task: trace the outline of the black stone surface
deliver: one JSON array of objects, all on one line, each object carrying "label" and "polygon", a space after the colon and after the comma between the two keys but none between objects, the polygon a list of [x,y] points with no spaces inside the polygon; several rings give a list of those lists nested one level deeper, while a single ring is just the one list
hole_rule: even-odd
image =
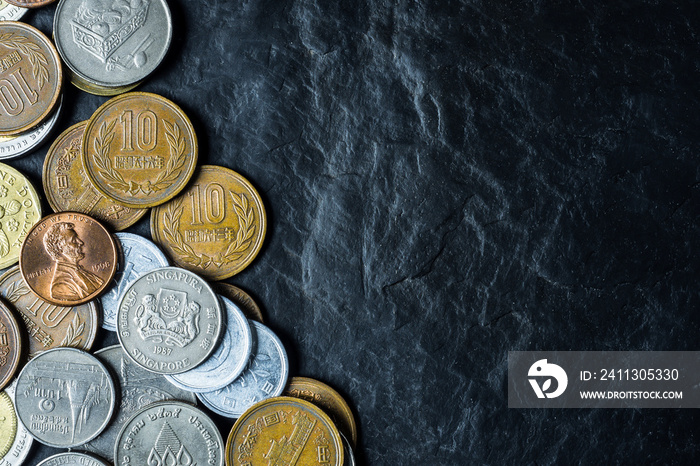
[{"label": "black stone surface", "polygon": [[[170,0],[176,31],[167,61],[138,90],[160,93],[178,103],[192,119],[201,143],[201,163],[221,164],[243,173],[262,192],[270,221],[265,247],[252,266],[229,281],[249,290],[263,307],[268,324],[279,334],[291,357],[291,373],[324,380],[345,396],[355,413],[361,431],[357,459],[367,465],[558,464],[698,464],[698,412],[694,410],[508,410],[506,395],[506,363],[508,350],[698,350],[698,269],[700,20],[695,2],[389,1]],[[68,87],[60,130],[87,118],[105,100]],[[39,182],[46,147],[11,164]],[[54,6],[29,13],[25,20],[50,34]],[[34,464],[55,450],[36,447],[27,464]],[[147,218],[130,230],[149,236]],[[217,417],[224,438],[232,423]],[[114,334],[102,332],[103,344],[115,342]]]}]

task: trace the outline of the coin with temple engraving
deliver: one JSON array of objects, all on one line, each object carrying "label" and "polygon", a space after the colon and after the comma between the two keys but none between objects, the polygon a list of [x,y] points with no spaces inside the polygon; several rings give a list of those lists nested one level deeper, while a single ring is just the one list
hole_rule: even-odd
[{"label": "coin with temple engraving", "polygon": [[86,177],[81,156],[81,149],[82,137],[88,121],[84,121],[71,126],[58,136],[49,149],[44,160],[42,179],[43,186],[46,197],[51,207],[55,212],[68,211],[75,211],[89,215],[117,231],[122,230],[134,224],[146,213],[148,209],[135,209],[120,205],[97,191]]},{"label": "coin with temple engraving", "polygon": [[65,453],[60,453],[47,458],[38,464],[37,466],[110,466],[105,462],[88,454],[71,452],[67,452]]},{"label": "coin with temple engraving", "polygon": [[149,405],[134,414],[124,425],[115,444],[114,465],[179,465],[224,466],[224,442],[215,424],[203,411],[185,403],[164,401]]},{"label": "coin with temple engraving", "polygon": [[24,8],[13,5],[2,0],[0,0],[0,21],[18,21],[25,15],[28,10]]},{"label": "coin with temple engraving", "polygon": [[29,231],[41,219],[41,206],[38,194],[27,178],[21,173],[8,165],[0,163],[0,268],[5,268],[15,264],[18,260],[22,244]]},{"label": "coin with temple engraving", "polygon": [[99,192],[120,204],[135,208],[153,207],[172,199],[186,186],[194,171],[198,155],[198,145],[193,126],[182,110],[172,102],[156,94],[132,92],[112,98],[100,107],[89,120],[84,133],[81,147],[83,162],[88,177]]},{"label": "coin with temple engraving", "polygon": [[72,348],[57,348],[42,353],[29,361],[18,376],[15,397],[17,413],[21,422],[34,438],[45,445],[61,448],[68,448],[80,445],[97,436],[107,425],[115,407],[115,387],[111,376],[104,365],[96,358],[88,353]]},{"label": "coin with temple engraving", "polygon": [[[31,448],[33,441],[33,439],[29,433],[20,422],[17,422],[17,429],[11,446],[7,453],[3,456],[0,456],[0,466],[18,466],[22,464],[26,458]],[[4,390],[9,396],[13,404],[13,411],[16,419],[15,395],[16,379]]]},{"label": "coin with temple engraving", "polygon": [[211,285],[217,293],[233,301],[241,310],[248,319],[255,320],[263,324],[264,322],[263,316],[260,308],[251,296],[239,287],[223,282],[216,282]]},{"label": "coin with temple engraving", "polygon": [[23,346],[22,330],[24,330],[8,307],[2,302],[0,302],[0,389],[4,388],[14,376],[19,367]]},{"label": "coin with temple engraving", "polygon": [[176,374],[190,370],[205,361],[213,352],[220,339],[223,327],[222,307],[217,296],[206,282],[194,273],[175,267],[164,267],[146,273],[129,286],[120,302],[117,317],[117,335],[120,343],[131,358],[140,366],[152,372],[164,374]]},{"label": "coin with temple engraving", "polygon": [[241,271],[253,261],[262,247],[267,227],[265,210],[260,196],[251,183],[239,174],[224,167],[206,165],[201,167],[187,190],[171,201],[153,210],[151,214],[151,234],[155,242],[160,245],[174,262],[179,265],[212,280],[219,280],[230,277]]},{"label": "coin with temple engraving", "polygon": [[12,400],[7,392],[0,392],[0,458],[4,457],[10,450],[13,444],[17,431],[18,424],[16,415]]},{"label": "coin with temple engraving", "polygon": [[319,408],[304,400],[288,397],[277,397],[259,402],[246,411],[233,426],[226,443],[226,466],[243,465],[322,465],[340,466],[344,465],[344,449],[340,434],[330,418]]}]

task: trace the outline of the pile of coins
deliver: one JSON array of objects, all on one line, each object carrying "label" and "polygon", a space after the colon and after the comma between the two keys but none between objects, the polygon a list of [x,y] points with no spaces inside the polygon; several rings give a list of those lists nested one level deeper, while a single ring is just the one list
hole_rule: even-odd
[{"label": "pile of coins", "polygon": [[[61,0],[54,15],[54,44],[35,28],[15,21],[0,21],[0,159],[21,156],[40,146],[55,124],[60,107],[64,64],[73,84],[84,91],[113,97],[95,110],[89,120],[71,126],[54,139],[44,159],[42,181],[46,198],[54,213],[43,216],[39,196],[25,175],[0,162],[0,268],[8,268],[0,277],[0,390],[0,458],[0,466],[23,464],[34,440],[51,447],[84,450],[57,454],[40,465],[164,465],[353,464],[357,430],[351,409],[334,389],[316,380],[289,376],[289,363],[283,343],[264,323],[259,307],[244,291],[224,281],[251,265],[262,247],[267,229],[265,207],[253,184],[231,169],[211,165],[197,166],[199,146],[193,125],[179,106],[160,95],[131,91],[155,69],[167,52],[172,34],[171,16],[165,0],[118,0],[106,11],[101,1]],[[36,7],[49,2],[13,0],[11,6],[0,2],[0,15],[21,15],[23,7]],[[151,240],[124,231],[150,210]],[[92,352],[100,327],[116,332],[119,344]],[[237,420],[225,441],[207,412]]]}]

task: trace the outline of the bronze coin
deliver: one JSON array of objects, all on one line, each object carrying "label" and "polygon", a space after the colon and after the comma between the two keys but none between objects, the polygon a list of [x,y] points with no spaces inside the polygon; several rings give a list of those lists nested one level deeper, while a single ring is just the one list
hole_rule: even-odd
[{"label": "bronze coin", "polygon": [[57,50],[47,37],[34,27],[19,22],[3,21],[0,26],[0,136],[7,136],[19,134],[38,125],[51,113],[58,101],[62,87],[62,66]]},{"label": "bronze coin", "polygon": [[8,3],[17,6],[25,8],[37,8],[48,5],[55,2],[57,0],[4,0]]},{"label": "bronze coin", "polygon": [[11,311],[4,303],[0,302],[0,391],[4,388],[14,376],[19,366],[22,349],[21,327]]},{"label": "bronze coin", "polygon": [[244,314],[247,319],[255,320],[261,323],[264,323],[262,313],[259,307],[249,294],[240,288],[224,282],[217,282],[212,284],[213,287],[216,293],[228,298],[238,306]]},{"label": "bronze coin", "polygon": [[139,92],[131,92],[112,98],[100,107],[88,121],[83,137],[82,156],[87,175],[98,191],[122,205],[137,208],[153,207],[172,199],[186,186],[194,171],[198,155],[198,145],[193,126],[182,110],[171,101],[155,94]]},{"label": "bronze coin", "polygon": [[28,335],[27,345],[29,359],[39,353],[49,349],[66,346],[73,347],[89,351],[94,343],[97,332],[100,325],[98,309],[94,301],[74,307],[60,307],[47,302],[35,294],[27,285],[22,276],[17,265],[0,276],[0,295],[21,318]]},{"label": "bronze coin", "polygon": [[83,91],[94,95],[103,96],[113,96],[127,92],[135,88],[141,84],[141,81],[124,86],[110,87],[101,86],[90,82],[84,79],[75,73],[67,69],[70,82],[77,88]]},{"label": "bronze coin", "polygon": [[89,215],[106,224],[116,231],[120,231],[134,224],[146,213],[148,209],[135,209],[118,204],[97,191],[86,178],[82,160],[80,148],[84,131],[88,121],[83,121],[72,126],[59,135],[49,149],[44,160],[42,180],[45,194],[50,205],[55,212],[68,211],[76,211]]},{"label": "bronze coin", "polygon": [[76,212],[61,212],[44,217],[31,229],[21,248],[19,263],[22,276],[31,290],[48,302],[62,306],[72,306],[90,301],[101,293],[109,286],[116,271],[118,257],[116,244],[112,236],[102,224],[87,215]]}]

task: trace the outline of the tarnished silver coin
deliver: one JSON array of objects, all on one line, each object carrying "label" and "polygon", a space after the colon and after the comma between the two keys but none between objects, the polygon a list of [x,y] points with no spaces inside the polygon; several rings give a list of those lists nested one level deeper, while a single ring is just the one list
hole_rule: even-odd
[{"label": "tarnished silver coin", "polygon": [[175,267],[165,267],[145,273],[128,287],[118,309],[117,324],[117,333],[120,343],[135,362],[149,371],[164,374],[175,374],[187,371],[201,364],[213,353],[222,333],[222,307],[216,295],[208,284],[194,273]]},{"label": "tarnished silver coin", "polygon": [[107,367],[111,372],[119,386],[118,390],[121,394],[113,419],[105,430],[99,436],[79,448],[113,462],[114,446],[118,435],[125,422],[138,410],[152,403],[169,400],[174,401],[178,400],[196,404],[196,396],[192,393],[174,386],[167,381],[164,376],[147,371],[134,363],[118,344],[96,352],[95,354]]},{"label": "tarnished silver coin", "polygon": [[165,56],[170,45],[172,34],[172,21],[170,11],[165,0],[131,0],[114,3],[89,0],[62,0],[57,6],[54,18],[54,38],[59,54],[70,70],[83,80],[98,86],[114,88],[127,86],[143,80],[158,66]]},{"label": "tarnished silver coin", "polygon": [[39,147],[45,141],[47,137],[52,131],[56,123],[59,118],[63,102],[63,97],[61,96],[57,105],[53,112],[46,120],[36,127],[28,131],[15,136],[10,136],[0,137],[0,160],[6,160],[19,157],[31,152]]},{"label": "tarnished silver coin", "polygon": [[171,383],[185,390],[196,392],[206,392],[221,389],[234,381],[241,373],[247,364],[251,354],[252,344],[252,335],[249,323],[243,313],[232,301],[225,297],[219,296],[223,303],[226,311],[226,326],[220,343],[215,352],[203,363],[190,371],[166,377]]},{"label": "tarnished silver coin", "polygon": [[287,382],[289,367],[287,354],[279,338],[266,326],[256,321],[249,320],[253,335],[253,350],[248,365],[241,375],[233,382],[222,389],[210,392],[197,393],[197,396],[204,405],[220,415],[231,418],[238,418],[249,408],[254,404],[265,399],[278,396],[282,393]]},{"label": "tarnished silver coin", "polygon": [[[14,440],[9,450],[4,456],[0,458],[0,466],[18,466],[22,464],[30,451],[33,439],[25,427],[18,421]],[[14,406],[15,400],[16,379],[9,386],[5,388],[5,392],[9,395]]]},{"label": "tarnished silver coin", "polygon": [[117,310],[120,301],[129,285],[146,272],[169,265],[167,258],[154,243],[143,237],[135,234],[119,232],[114,234],[121,244],[119,265],[113,281],[112,287],[101,298],[103,313],[102,327],[111,331],[116,331]]},{"label": "tarnished silver coin", "polygon": [[29,9],[10,4],[2,0],[0,0],[0,21],[17,21],[23,17]]},{"label": "tarnished silver coin", "polygon": [[132,416],[124,425],[115,444],[114,465],[177,465],[224,466],[224,443],[216,426],[204,412],[188,404],[179,402],[158,402],[145,407]]},{"label": "tarnished silver coin", "polygon": [[38,464],[37,466],[109,466],[107,463],[90,455],[82,453],[67,452],[65,453],[60,453],[47,458]]}]

